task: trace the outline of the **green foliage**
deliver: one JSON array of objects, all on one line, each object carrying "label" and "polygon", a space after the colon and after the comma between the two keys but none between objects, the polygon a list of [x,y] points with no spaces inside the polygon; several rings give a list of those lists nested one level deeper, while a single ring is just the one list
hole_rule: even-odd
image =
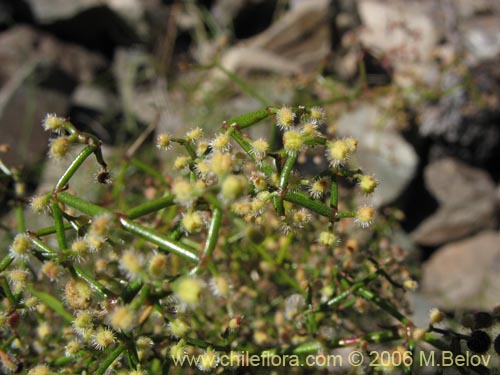
[{"label": "green foliage", "polygon": [[[417,341],[426,341],[438,347],[447,347],[434,334],[433,326],[419,332],[407,316],[404,292],[416,286],[397,248],[387,244],[384,225],[366,242],[355,241],[353,235],[374,223],[375,209],[367,205],[352,207],[350,199],[341,197],[339,182],[358,183],[359,195],[370,195],[379,183],[374,177],[349,167],[349,158],[356,154],[357,142],[354,138],[340,139],[327,132],[325,113],[320,107],[269,108],[238,116],[226,122],[217,134],[209,139],[196,127],[180,139],[167,134],[158,134],[157,145],[161,152],[171,152],[172,143],[180,145],[186,153],[176,156],[172,173],[165,174],[134,157],[123,160],[115,184],[105,203],[85,201],[71,186],[71,181],[86,159],[94,155],[100,168],[96,182],[109,183],[109,169],[102,156],[100,141],[92,135],[78,131],[68,120],[48,114],[43,126],[58,136],[51,142],[49,156],[63,159],[72,147],[82,148],[49,193],[31,199],[31,209],[52,219],[53,226],[37,229],[24,227],[23,190],[19,178],[2,163],[2,172],[12,177],[19,193],[17,203],[18,233],[0,264],[2,310],[0,314],[1,360],[8,373],[20,362],[32,373],[43,373],[35,365],[46,364],[45,369],[58,373],[107,372],[114,370],[126,373],[184,372],[174,361],[187,353],[201,355],[198,368],[211,372],[221,354],[248,352],[256,354],[316,354],[340,347],[352,346],[365,350],[370,343],[389,342],[414,354]],[[140,182],[149,181],[147,187],[139,185],[147,199],[132,207],[124,208],[120,198],[137,186],[125,176],[133,168]],[[282,148],[264,139],[250,139],[245,130],[260,123],[282,131]],[[314,176],[301,176],[299,160],[309,154],[321,159],[324,170]]]}]

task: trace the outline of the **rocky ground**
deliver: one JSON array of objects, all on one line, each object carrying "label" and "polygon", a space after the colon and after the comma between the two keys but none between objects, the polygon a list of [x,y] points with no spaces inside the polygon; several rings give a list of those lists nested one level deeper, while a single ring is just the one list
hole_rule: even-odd
[{"label": "rocky ground", "polygon": [[[418,246],[423,263],[421,290],[430,303],[448,309],[490,309],[500,301],[500,239],[498,231],[500,180],[500,2],[493,0],[311,0],[269,1],[253,0],[181,2],[153,0],[21,0],[0,2],[0,144],[16,145],[2,157],[8,165],[21,165],[28,171],[33,187],[42,182],[40,163],[45,157],[46,140],[39,123],[47,111],[70,117],[76,125],[94,132],[111,146],[136,138],[152,121],[158,121],[158,129],[180,132],[189,124],[217,128],[223,119],[270,104],[293,103],[302,99],[327,101],[336,95],[349,93],[359,78],[359,61],[363,61],[367,71],[366,86],[361,95],[347,102],[326,104],[326,108],[339,133],[356,136],[363,147],[356,162],[375,173],[382,183],[374,202],[381,210],[395,204],[405,213],[404,234]],[[248,81],[259,96],[249,95],[227,77],[214,61]],[[4,187],[0,192],[4,207],[9,198]]]}]

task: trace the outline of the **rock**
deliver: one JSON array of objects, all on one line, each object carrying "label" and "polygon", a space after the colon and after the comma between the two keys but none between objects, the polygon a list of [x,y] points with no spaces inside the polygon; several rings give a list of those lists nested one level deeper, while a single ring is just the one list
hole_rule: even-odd
[{"label": "rock", "polygon": [[464,237],[480,230],[494,226],[496,209],[495,186],[489,175],[484,171],[469,166],[452,158],[446,158],[432,163],[425,168],[424,173],[425,184],[427,188],[439,203],[438,211],[422,222],[412,233],[412,237],[419,245],[434,246]]},{"label": "rock", "polygon": [[500,56],[500,15],[487,15],[479,17],[475,17],[462,24],[462,33],[465,46],[470,55],[471,63],[476,64],[491,59],[496,58]]},{"label": "rock", "polygon": [[35,18],[42,24],[49,24],[56,21],[69,19],[74,17],[83,12],[93,8],[105,6],[108,7],[132,23],[141,21],[144,11],[143,4],[138,0],[74,0],[70,1],[64,0],[28,0]]},{"label": "rock", "polygon": [[340,136],[352,136],[358,139],[360,147],[351,162],[358,165],[369,173],[373,173],[380,182],[380,186],[375,191],[372,197],[372,203],[377,206],[385,205],[394,201],[402,192],[414,176],[418,161],[418,157],[411,145],[407,143],[394,127],[394,123],[389,121],[380,126],[382,115],[381,111],[375,106],[370,104],[361,104],[354,110],[344,114],[337,120],[337,128]]},{"label": "rock", "polygon": [[363,27],[360,34],[361,41],[368,50],[376,55],[383,54],[389,58],[393,64],[424,62],[431,60],[433,50],[441,36],[439,21],[434,18],[435,6],[433,1],[410,2],[401,0],[382,1],[378,0],[359,0],[358,8]]},{"label": "rock", "polygon": [[[330,52],[330,40],[328,0],[311,0],[302,3],[287,12],[267,29],[254,37],[245,40],[226,50],[220,58],[220,64],[226,69],[237,74],[260,73],[264,72],[287,76],[299,73],[314,72]],[[199,90],[198,97],[202,98],[211,94],[229,81],[228,76],[219,69],[214,67],[209,77]]]},{"label": "rock", "polygon": [[105,66],[105,59],[78,46],[56,41],[53,37],[27,26],[16,26],[0,34],[0,81],[2,85],[0,93],[0,143],[8,143],[15,146],[4,157],[4,161],[11,165],[24,165],[29,170],[42,159],[46,149],[48,135],[42,131],[40,124],[46,113],[56,113],[62,116],[67,115],[69,108],[69,97],[78,82],[93,79],[95,72]]},{"label": "rock", "polygon": [[446,245],[436,251],[423,268],[422,286],[425,294],[439,307],[445,309],[490,310],[500,301],[500,236],[499,232],[486,231],[468,239]]},{"label": "rock", "polygon": [[111,56],[116,46],[125,46],[140,42],[141,37],[145,38],[147,30],[144,17],[145,13],[144,4],[139,0],[74,0],[70,1],[62,0],[27,0],[31,7],[35,22],[41,25],[55,35],[62,38],[84,46],[90,49],[99,51],[107,56]]},{"label": "rock", "polygon": [[73,106],[81,107],[96,112],[109,114],[117,112],[119,107],[118,101],[112,93],[98,86],[89,84],[81,84],[74,90],[71,100],[72,107]]},{"label": "rock", "polygon": [[[500,102],[500,86],[496,82],[496,78],[500,76],[500,71],[497,71],[498,61],[492,61],[487,64],[481,64],[471,70],[475,85],[475,96],[473,96],[467,86],[466,80],[471,78],[464,78],[458,73],[451,70],[443,74],[440,90],[446,93],[439,98],[437,102],[424,105],[418,109],[420,115],[419,134],[432,139],[431,153],[433,157],[454,156],[474,164],[482,164],[494,155],[500,141],[500,130],[497,125],[500,118],[500,112],[497,107]],[[479,103],[478,96],[482,102]]]}]

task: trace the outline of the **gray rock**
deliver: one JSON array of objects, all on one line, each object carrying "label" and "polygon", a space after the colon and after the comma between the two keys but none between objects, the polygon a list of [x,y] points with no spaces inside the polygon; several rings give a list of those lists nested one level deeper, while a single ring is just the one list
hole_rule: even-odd
[{"label": "gray rock", "polygon": [[424,264],[422,286],[425,294],[439,307],[445,309],[467,309],[490,310],[500,301],[500,236],[499,232],[486,231],[468,239],[446,245],[435,252],[428,262]]},{"label": "gray rock", "polygon": [[56,21],[69,19],[89,9],[101,6],[107,6],[125,19],[129,20],[131,24],[141,21],[143,15],[144,9],[143,3],[138,0],[74,0],[70,1],[64,0],[28,0],[35,18],[42,24],[48,24]]},{"label": "gray rock", "polygon": [[46,149],[47,134],[43,132],[40,124],[46,113],[55,113],[65,117],[69,108],[69,97],[76,82],[92,79],[95,71],[104,65],[104,59],[80,47],[56,41],[54,38],[27,26],[16,26],[0,35],[0,83],[2,87],[0,93],[0,143],[15,145],[2,159],[10,165],[23,165],[29,168],[42,159]]},{"label": "gray rock", "polygon": [[354,110],[344,114],[337,120],[337,128],[340,136],[353,136],[358,139],[360,145],[351,163],[357,164],[367,173],[373,173],[380,182],[380,186],[375,191],[372,198],[373,205],[379,206],[390,203],[399,196],[414,176],[418,161],[418,157],[411,145],[407,143],[394,127],[394,123],[390,121],[386,122],[381,126],[382,113],[376,106],[368,104],[361,104]]},{"label": "gray rock", "polygon": [[469,166],[451,158],[446,158],[432,163],[425,168],[424,173],[425,185],[439,203],[438,211],[422,222],[412,233],[412,238],[421,245],[434,246],[464,237],[485,228],[489,228],[495,225],[496,202],[495,193],[495,186],[489,175],[483,171]]},{"label": "gray rock", "polygon": [[[226,50],[220,58],[220,65],[230,71],[239,74],[246,74],[254,72],[266,72],[286,76],[314,71],[319,66],[330,51],[330,40],[328,0],[311,0],[299,4],[287,12],[267,29],[263,32],[252,38],[245,40]],[[210,76],[202,86],[197,96],[201,98],[211,94],[229,81],[229,77],[217,68],[213,68]],[[208,63],[205,53],[194,53],[202,63]]]},{"label": "gray rock", "polygon": [[475,17],[468,21],[462,25],[462,33],[464,40],[465,47],[469,53],[473,63],[479,63],[500,56],[500,15],[486,15],[488,16]]},{"label": "gray rock", "polygon": [[433,1],[427,1],[411,2],[399,0],[382,1],[378,0],[360,0],[358,4],[359,13],[363,26],[360,36],[362,42],[368,50],[377,55],[383,54],[388,56],[393,64],[414,63],[418,61],[423,62],[431,60],[433,50],[439,41],[442,32],[439,21],[435,16],[435,5]]}]

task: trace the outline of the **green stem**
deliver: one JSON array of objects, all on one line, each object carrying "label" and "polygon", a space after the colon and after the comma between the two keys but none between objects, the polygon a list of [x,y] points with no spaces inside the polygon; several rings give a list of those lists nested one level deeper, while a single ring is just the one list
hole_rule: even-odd
[{"label": "green stem", "polygon": [[47,258],[51,258],[53,259],[58,257],[58,253],[49,247],[49,246],[39,239],[33,236],[31,236],[31,240],[34,246],[34,247],[43,257]]},{"label": "green stem", "polygon": [[67,242],[65,234],[64,224],[62,212],[59,206],[59,202],[55,199],[52,203],[52,210],[57,238],[60,251],[65,251],[68,247]]},{"label": "green stem", "polygon": [[97,375],[103,375],[110,366],[119,355],[125,350],[125,346],[122,344],[116,348],[109,352],[105,359],[103,360],[98,368],[95,372],[94,374]]},{"label": "green stem", "polygon": [[147,164],[133,157],[130,161],[132,165],[140,170],[153,177],[157,180],[163,185],[165,184],[165,177],[154,168]]},{"label": "green stem", "polygon": [[338,205],[338,185],[337,176],[335,173],[331,178],[330,200],[330,205],[333,209],[337,209]]},{"label": "green stem", "polygon": [[[55,226],[52,226],[48,227],[39,229],[34,232],[34,235],[38,237],[41,237],[56,233],[56,228]],[[70,223],[64,223],[64,229],[67,230],[72,229],[72,227]]]},{"label": "green stem", "polygon": [[6,255],[2,260],[0,263],[0,272],[4,271],[13,261],[14,260],[10,255]]},{"label": "green stem", "polygon": [[164,197],[160,198],[141,204],[126,211],[125,215],[130,219],[135,219],[142,216],[158,211],[162,209],[170,206],[174,204],[174,195],[169,195]]},{"label": "green stem", "polygon": [[336,219],[352,218],[356,217],[356,212],[352,211],[350,212],[337,212],[336,217]]},{"label": "green stem", "polygon": [[[195,255],[190,248],[180,243],[168,239],[163,236],[154,230],[141,225],[131,220],[120,216],[119,221],[123,229],[130,233],[135,234],[142,238],[159,246],[163,250],[173,253],[187,259],[198,262],[198,256]],[[113,214],[112,212],[66,192],[61,192],[57,195],[57,199],[66,204],[80,211],[89,215],[109,214]]]},{"label": "green stem", "polygon": [[84,200],[80,198],[66,192],[59,192],[56,199],[84,213],[88,215],[96,216],[104,214],[110,214],[110,211],[102,207]]},{"label": "green stem", "polygon": [[15,208],[16,219],[17,229],[20,234],[26,230],[25,222],[25,218],[23,206],[21,204],[17,204]]},{"label": "green stem", "polygon": [[236,124],[239,129],[244,129],[250,127],[254,125],[260,121],[268,118],[270,114],[268,109],[262,109],[257,111],[237,116],[230,119],[227,122],[229,125]]},{"label": "green stem", "polygon": [[199,261],[198,256],[194,254],[190,248],[180,243],[168,239],[152,229],[141,225],[125,218],[120,218],[120,223],[123,229],[144,239],[159,246],[159,248],[168,252],[171,252],[186,259],[197,262]]},{"label": "green stem", "polygon": [[58,181],[55,186],[55,190],[59,190],[64,188],[68,184],[70,180],[83,163],[96,149],[92,146],[88,145],[83,149],[73,161],[63,174]]},{"label": "green stem", "polygon": [[357,290],[356,294],[371,302],[375,304],[388,313],[401,322],[401,323],[405,324],[412,323],[409,319],[399,312],[397,308],[395,308],[392,304],[387,301],[383,299],[367,288],[362,287]]},{"label": "green stem", "polygon": [[79,277],[87,282],[102,298],[106,298],[111,295],[113,295],[113,293],[108,289],[104,286],[95,280],[87,273],[82,269],[80,267],[74,266],[73,268],[76,274]]},{"label": "green stem", "polygon": [[36,290],[32,285],[28,285],[27,287],[29,291],[32,295],[36,297],[68,322],[71,323],[74,319],[73,315],[66,311],[62,303],[56,298],[50,294]]},{"label": "green stem", "polygon": [[6,278],[5,277],[1,277],[0,280],[0,284],[3,290],[5,295],[11,306],[16,306],[17,304],[17,302],[15,296],[13,295]]},{"label": "green stem", "polygon": [[331,208],[319,201],[310,199],[309,195],[302,192],[286,192],[284,198],[287,201],[298,204],[311,210],[317,213],[330,219],[332,219],[333,212]]},{"label": "green stem", "polygon": [[219,64],[215,64],[215,66],[230,78],[230,79],[241,87],[243,91],[260,102],[260,104],[264,106],[268,106],[269,102],[262,96],[257,92],[246,82],[234,73],[228,70],[223,66]]},{"label": "green stem", "polygon": [[[212,214],[210,225],[208,230],[207,237],[203,251],[200,257],[200,262],[204,262],[208,260],[211,256],[216,246],[218,238],[219,231],[222,219],[222,210],[219,208],[214,208]],[[193,269],[192,273],[198,273],[201,269],[200,264]]]},{"label": "green stem", "polygon": [[280,217],[284,215],[283,197],[287,187],[288,183],[289,177],[292,171],[298,155],[297,153],[292,154],[294,155],[289,155],[286,160],[282,169],[279,182],[279,189],[281,196],[275,200],[277,213]]}]

